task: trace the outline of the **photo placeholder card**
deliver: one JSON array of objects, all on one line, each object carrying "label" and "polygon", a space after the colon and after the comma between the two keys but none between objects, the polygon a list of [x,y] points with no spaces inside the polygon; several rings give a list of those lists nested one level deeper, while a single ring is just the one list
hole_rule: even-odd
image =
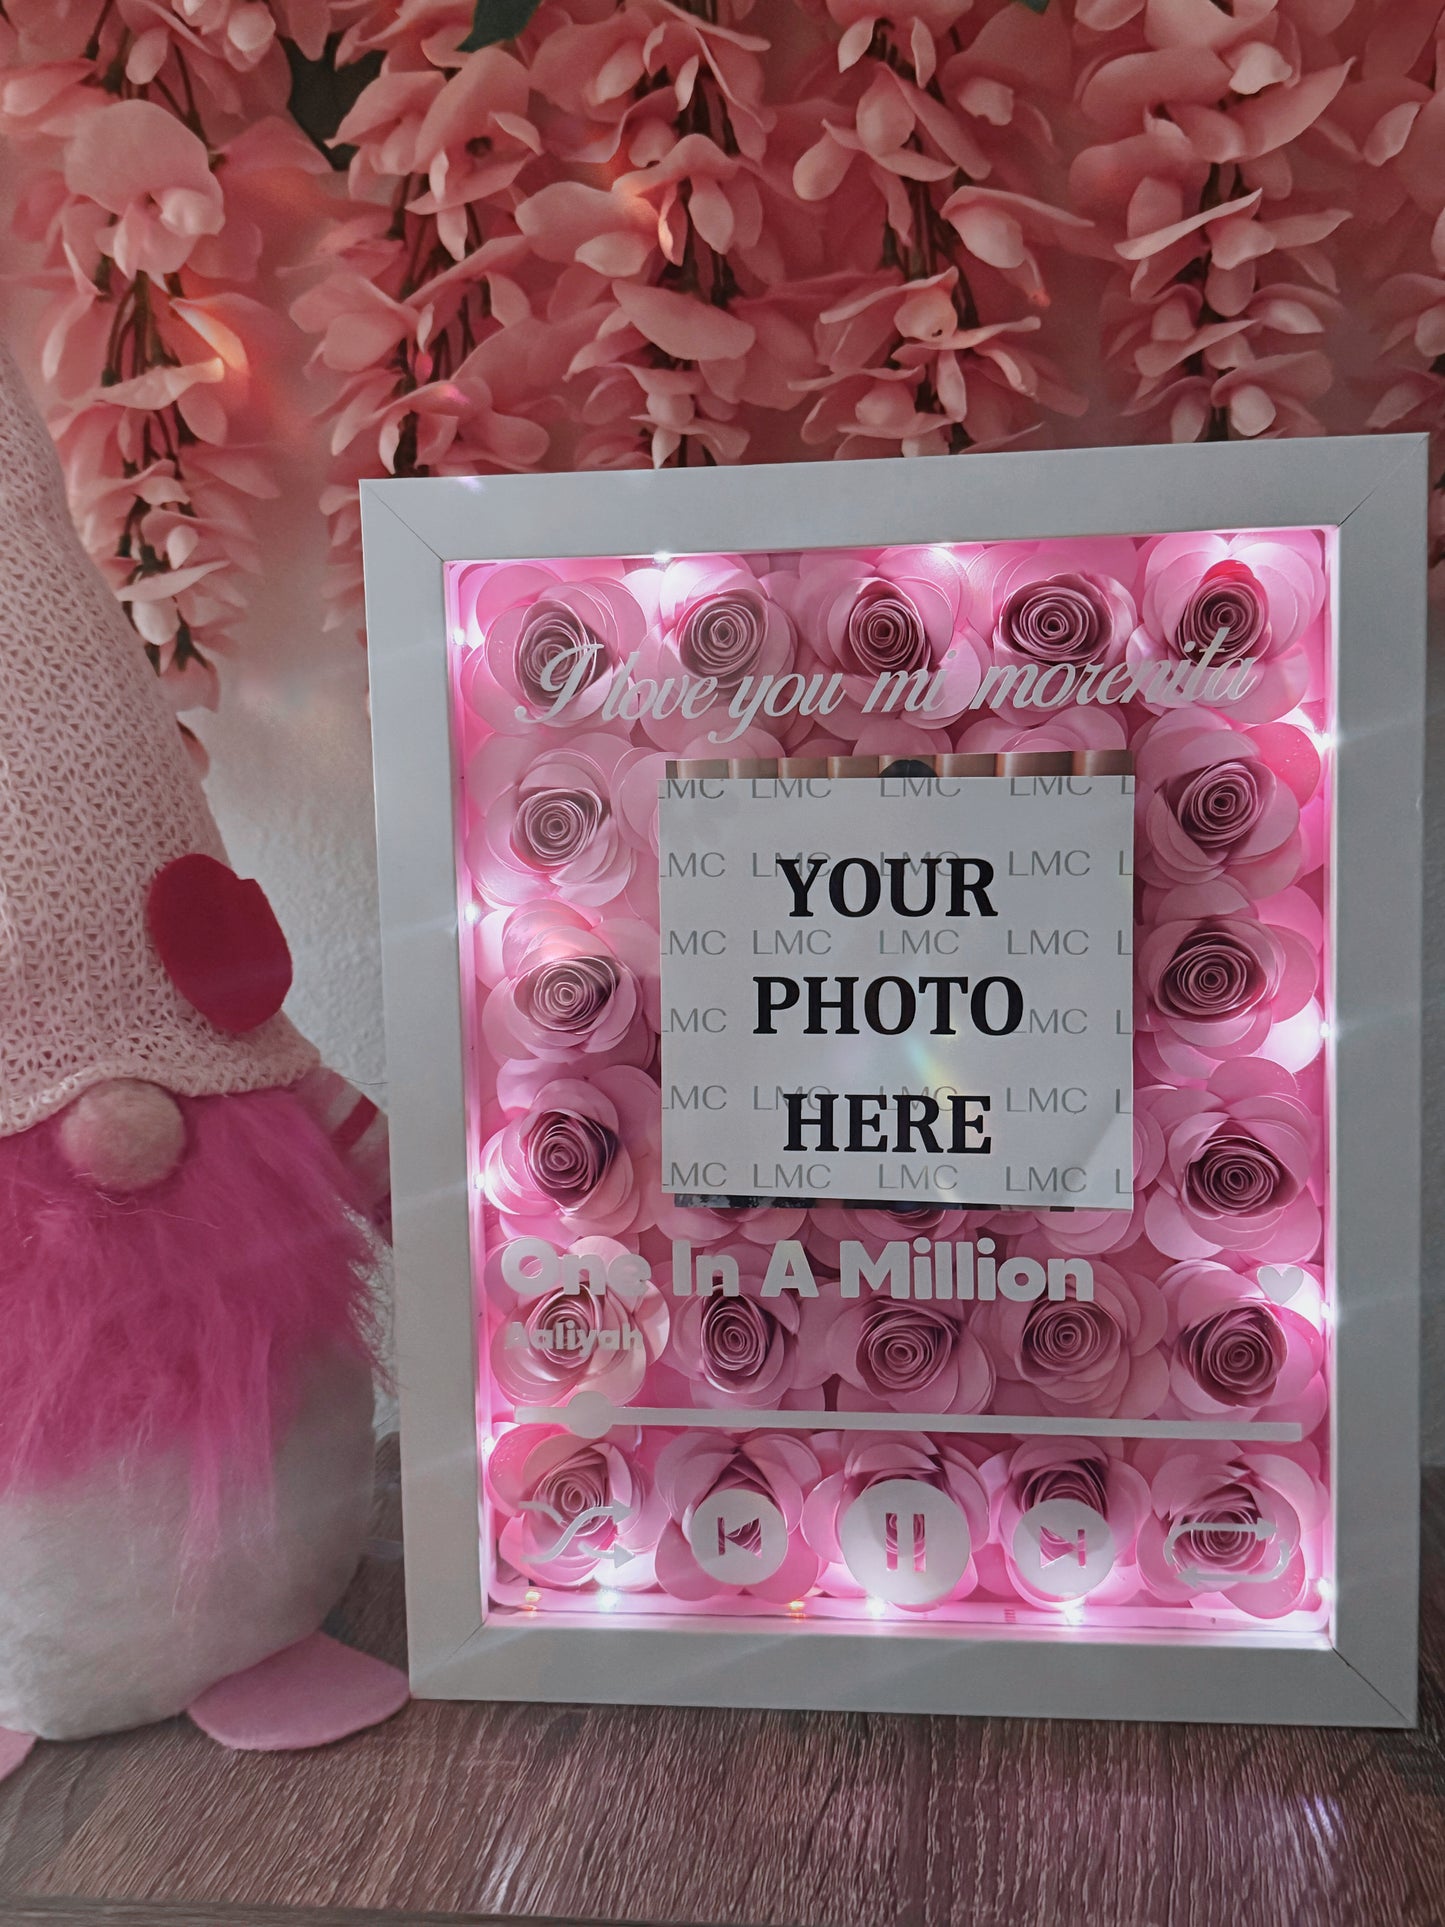
[{"label": "photo placeholder card", "polygon": [[1024,1210],[1067,1207],[1128,1211],[1133,1204],[1132,969],[1134,776],[1122,771],[1078,773],[1066,758],[1029,757],[1030,773],[952,774],[920,761],[886,774],[706,774],[685,763],[659,781],[663,1190],[677,1197],[845,1201]]}]

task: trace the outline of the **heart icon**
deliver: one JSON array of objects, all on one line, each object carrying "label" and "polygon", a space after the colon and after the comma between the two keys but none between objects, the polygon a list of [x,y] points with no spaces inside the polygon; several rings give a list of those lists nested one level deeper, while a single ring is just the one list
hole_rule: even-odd
[{"label": "heart icon", "polygon": [[1308,1280],[1308,1274],[1297,1265],[1267,1265],[1259,1268],[1256,1275],[1259,1286],[1272,1301],[1282,1304],[1288,1303]]},{"label": "heart icon", "polygon": [[240,1035],[254,1029],[278,1012],[291,985],[292,963],[284,936],[259,883],[241,877],[210,855],[195,852],[165,864],[151,881],[146,909],[148,929],[167,974],[185,999],[221,1031]]}]

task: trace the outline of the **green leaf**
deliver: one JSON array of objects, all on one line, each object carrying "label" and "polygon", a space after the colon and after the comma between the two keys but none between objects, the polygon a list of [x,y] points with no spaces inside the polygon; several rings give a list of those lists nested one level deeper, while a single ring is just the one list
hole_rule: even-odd
[{"label": "green leaf", "polygon": [[515,37],[526,27],[540,4],[540,0],[476,0],[473,24],[470,32],[460,44],[460,51],[471,52]]},{"label": "green leaf", "polygon": [[332,167],[344,171],[355,152],[355,147],[331,145],[334,134],[362,91],[381,71],[382,53],[369,53],[346,68],[338,69],[334,63],[340,37],[332,34],[318,59],[307,58],[293,41],[282,42],[292,78],[288,105],[295,122],[324,154]]}]

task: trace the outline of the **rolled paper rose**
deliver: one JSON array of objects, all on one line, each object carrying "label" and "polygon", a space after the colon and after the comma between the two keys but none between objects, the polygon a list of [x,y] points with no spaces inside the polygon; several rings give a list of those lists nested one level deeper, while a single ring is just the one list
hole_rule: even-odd
[{"label": "rolled paper rose", "polygon": [[1152,1281],[1109,1264],[1093,1264],[1093,1298],[1038,1299],[1032,1302],[999,1302],[978,1310],[976,1326],[1001,1385],[995,1401],[999,1409],[1066,1414],[1084,1411],[1104,1416],[1148,1416],[1157,1410],[1168,1390],[1168,1369],[1161,1348],[1166,1326],[1166,1308]]},{"label": "rolled paper rose", "polygon": [[[1182,687],[1194,704],[1208,700],[1235,721],[1261,722],[1286,715],[1303,698],[1321,666],[1324,637],[1319,619],[1328,586],[1320,536],[1309,530],[1229,536],[1190,534],[1159,537],[1147,546],[1140,622],[1128,644],[1129,661],[1138,669],[1151,660],[1209,667],[1202,683],[1172,678],[1168,688],[1141,698],[1148,707],[1164,710],[1183,702]],[[1234,671],[1247,660],[1252,669]]]},{"label": "rolled paper rose", "polygon": [[845,1302],[835,1298],[817,1305],[817,1320],[829,1369],[840,1376],[838,1400],[841,1409],[937,1411],[977,1411],[985,1407],[993,1390],[993,1373],[983,1349],[958,1310],[947,1310],[913,1301]]},{"label": "rolled paper rose", "polygon": [[[1128,1462],[1123,1444],[1062,1436],[1030,1438],[989,1459],[980,1470],[990,1494],[990,1540],[983,1561],[990,1582],[1002,1570],[1009,1585],[1027,1600],[1056,1607],[1060,1598],[1024,1575],[1014,1555],[1020,1521],[1037,1506],[1058,1501],[1088,1508],[1106,1521],[1113,1546],[1113,1564],[1089,1594],[1096,1604],[1114,1604],[1131,1598],[1138,1589],[1133,1557],[1135,1538],[1149,1507],[1149,1484]],[[1077,1546],[1046,1531],[1040,1534],[1046,1575],[1054,1559],[1077,1555]]]},{"label": "rolled paper rose", "polygon": [[1108,1499],[1106,1461],[1101,1453],[1097,1459],[1075,1458],[1063,1463],[1039,1467],[1025,1473],[1019,1480],[1018,1501],[1021,1512],[1051,1501],[1065,1501],[1086,1506],[1108,1518]]},{"label": "rolled paper rose", "polygon": [[645,1213],[656,1175],[659,1101],[657,1084],[641,1070],[627,1064],[606,1064],[582,1077],[557,1077],[557,1066],[546,1063],[508,1065],[498,1081],[502,1102],[522,1107],[484,1146],[480,1163],[481,1189],[499,1213],[508,1236],[573,1237],[578,1234],[616,1236],[637,1226]]},{"label": "rolled paper rose", "polygon": [[554,706],[561,691],[570,687],[579,696],[607,674],[610,666],[606,645],[575,611],[562,602],[545,600],[537,603],[523,618],[518,630],[515,659],[517,678],[524,694],[539,711]]},{"label": "rolled paper rose", "polygon": [[572,861],[583,851],[608,813],[606,800],[589,790],[556,788],[535,791],[523,798],[514,819],[511,849],[529,865],[540,870],[555,869]]},{"label": "rolled paper rose", "polygon": [[1273,789],[1273,776],[1259,765],[1237,760],[1217,764],[1194,775],[1176,779],[1165,794],[1179,824],[1201,849],[1211,852],[1232,850],[1251,834],[1264,813],[1267,798],[1266,783]]},{"label": "rolled paper rose", "polygon": [[854,738],[867,719],[863,711],[881,675],[912,677],[927,671],[931,681],[927,721],[934,727],[960,714],[977,690],[987,651],[970,625],[968,584],[958,553],[939,545],[861,552],[839,551],[808,552],[799,557],[796,577],[778,576],[776,593],[786,597],[804,650],[827,683],[834,673],[842,676],[843,703],[830,708],[827,725]]},{"label": "rolled paper rose", "polygon": [[1277,991],[1286,965],[1282,947],[1264,925],[1243,916],[1206,918],[1187,924],[1171,923],[1151,933],[1141,949],[1140,968],[1148,996],[1159,1011],[1193,1026],[1216,1024],[1252,1011]]},{"label": "rolled paper rose", "polygon": [[560,1042],[579,1046],[596,1030],[616,994],[622,975],[613,959],[597,956],[560,959],[536,966],[517,981],[514,995],[519,1009],[541,1031]]},{"label": "rolled paper rose", "polygon": [[[500,1389],[516,1404],[555,1405],[581,1389],[600,1393],[620,1404],[636,1398],[649,1367],[661,1357],[669,1334],[669,1309],[665,1297],[648,1281],[629,1292],[596,1289],[586,1284],[576,1291],[557,1288],[522,1301],[499,1292],[501,1316],[493,1331],[491,1350],[492,1373]],[[582,1241],[602,1245],[609,1241]]]},{"label": "rolled paper rose", "polygon": [[[1115,642],[1115,608],[1107,586],[1086,574],[1072,572],[1029,583],[1010,592],[998,613],[994,640],[1027,661],[1048,664],[1058,663],[1081,666],[1101,659]],[[1128,604],[1128,616],[1132,620],[1132,604]]]},{"label": "rolled paper rose", "polygon": [[918,669],[928,660],[928,644],[919,610],[903,590],[877,579],[863,583],[845,621],[845,643],[853,667],[863,673]]},{"label": "rolled paper rose", "polygon": [[[868,1590],[848,1568],[840,1543],[839,1527],[852,1506],[872,1487],[886,1481],[907,1480],[945,1493],[962,1515],[969,1531],[971,1558],[953,1589],[924,1611],[971,1595],[979,1581],[975,1561],[989,1536],[988,1492],[963,1440],[911,1434],[837,1432],[813,1435],[825,1474],[805,1496],[802,1531],[823,1565],[817,1581],[820,1591],[835,1597],[862,1598]],[[896,1533],[885,1528],[884,1543],[897,1554]]]},{"label": "rolled paper rose", "polygon": [[620,564],[558,560],[549,563],[459,564],[451,580],[458,626],[469,648],[460,663],[459,685],[468,708],[489,727],[510,735],[539,721],[554,726],[574,725],[596,714],[621,663],[643,642],[646,618],[625,584]]},{"label": "rolled paper rose", "polygon": [[682,664],[695,675],[716,678],[720,690],[734,690],[745,676],[755,670],[762,656],[768,616],[762,592],[755,589],[738,589],[704,599],[687,610],[678,626],[675,639]]},{"label": "rolled paper rose", "polygon": [[645,1063],[655,1048],[656,1013],[640,978],[649,971],[656,984],[657,932],[632,919],[589,922],[585,914],[553,901],[492,914],[477,933],[479,974],[490,983],[481,1014],[484,1040],[498,1063],[517,1058],[564,1059],[575,1052],[595,1061]]},{"label": "rolled paper rose", "polygon": [[1223,664],[1266,653],[1269,646],[1268,605],[1264,589],[1251,570],[1241,561],[1229,559],[1211,566],[1184,603],[1168,641],[1177,655],[1190,661],[1200,661],[1212,647],[1214,662]]},{"label": "rolled paper rose", "polygon": [[500,1435],[487,1461],[486,1484],[500,1523],[497,1545],[501,1565],[544,1587],[575,1588],[593,1583],[630,1590],[655,1583],[651,1552],[666,1515],[643,1467],[636,1431],[617,1426],[604,1440],[586,1443],[552,1427],[522,1424]]},{"label": "rolled paper rose", "polygon": [[759,1407],[808,1402],[808,1398],[792,1396],[806,1386],[813,1403],[822,1404],[821,1387],[829,1372],[818,1342],[808,1340],[812,1308],[789,1293],[767,1300],[759,1297],[765,1261],[730,1237],[730,1255],[739,1254],[744,1273],[737,1296],[717,1292],[672,1301],[672,1335],[667,1362],[682,1379],[677,1402],[718,1407]]},{"label": "rolled paper rose", "polygon": [[1254,732],[1235,729],[1220,716],[1192,709],[1165,713],[1135,738],[1139,835],[1136,864],[1141,879],[1152,885],[1205,883],[1228,877],[1253,899],[1269,897],[1295,881],[1305,862],[1299,807],[1319,785],[1319,758],[1308,738],[1292,725],[1278,724]]},{"label": "rolled paper rose", "polygon": [[[656,1458],[656,1484],[671,1516],[657,1543],[656,1568],[659,1585],[675,1598],[700,1600],[748,1592],[779,1603],[803,1596],[816,1580],[820,1562],[803,1537],[801,1519],[805,1495],[818,1483],[822,1471],[816,1452],[801,1437],[760,1431],[737,1440],[686,1433],[670,1438]],[[720,1580],[696,1560],[690,1537],[692,1530],[709,1530],[715,1546],[718,1529],[716,1518],[696,1519],[703,1502],[734,1492],[762,1501],[777,1518],[786,1537],[781,1564],[749,1585]],[[733,1542],[759,1551],[763,1543],[763,1532],[757,1526]]]},{"label": "rolled paper rose", "polygon": [[1198,1212],[1215,1215],[1261,1215],[1290,1201],[1298,1192],[1299,1182],[1275,1153],[1253,1136],[1221,1130],[1210,1138],[1185,1168],[1185,1195]]},{"label": "rolled paper rose", "polygon": [[1318,1475],[1318,1456],[1309,1445],[1252,1450],[1227,1443],[1192,1441],[1188,1452],[1150,1440],[1132,1448],[1133,1461],[1150,1483],[1150,1511],[1139,1531],[1138,1550],[1139,1573],[1157,1599],[1173,1606],[1195,1600],[1208,1612],[1218,1596],[1255,1618],[1275,1618],[1317,1598],[1306,1556],[1318,1556],[1318,1531],[1327,1510],[1327,1496]]},{"label": "rolled paper rose", "polygon": [[1316,944],[1306,932],[1318,926],[1318,908],[1298,890],[1287,891],[1269,907],[1270,922],[1260,921],[1237,886],[1222,879],[1210,883],[1143,894],[1143,932],[1136,945],[1136,1032],[1140,1067],[1171,1080],[1207,1076],[1220,1059],[1248,1056],[1266,1048],[1272,1026],[1301,1012],[1316,990],[1319,964]]},{"label": "rolled paper rose", "polygon": [[563,1209],[577,1209],[607,1174],[618,1147],[617,1137],[597,1120],[559,1111],[545,1111],[529,1120],[521,1135],[521,1150],[526,1172],[539,1191]]},{"label": "rolled paper rose", "polygon": [[479,894],[491,905],[524,904],[555,897],[574,907],[617,903],[618,914],[627,915],[622,899],[647,844],[618,801],[645,757],[623,735],[593,731],[561,740],[498,735],[488,738],[467,765],[464,779],[471,817],[465,855]]},{"label": "rolled paper rose", "polygon": [[1266,1407],[1271,1418],[1299,1422],[1307,1435],[1325,1414],[1326,1390],[1322,1374],[1325,1357],[1319,1288],[1309,1276],[1286,1305],[1268,1298],[1258,1280],[1215,1260],[1193,1260],[1171,1266],[1159,1280],[1170,1309],[1170,1329],[1173,1334],[1171,1384],[1173,1403],[1168,1414],[1216,1416],[1225,1411],[1247,1414]]},{"label": "rolled paper rose", "polygon": [[1265,1304],[1245,1304],[1217,1313],[1181,1333],[1178,1353],[1193,1379],[1212,1399],[1229,1406],[1258,1405],[1270,1395],[1284,1368],[1289,1348],[1279,1319]]}]

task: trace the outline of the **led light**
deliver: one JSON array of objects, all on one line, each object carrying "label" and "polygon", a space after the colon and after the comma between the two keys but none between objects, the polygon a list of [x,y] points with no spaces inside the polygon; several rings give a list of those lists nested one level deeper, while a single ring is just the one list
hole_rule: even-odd
[{"label": "led light", "polygon": [[473,1174],[472,1184],[474,1189],[479,1193],[484,1191],[485,1187],[485,1182],[484,1175],[480,1170]]},{"label": "led light", "polygon": [[671,552],[659,551],[654,553],[652,559],[655,566],[660,567],[666,567],[673,561],[674,557]]},{"label": "led light", "polygon": [[482,917],[481,906],[473,899],[468,901],[464,908],[463,915],[465,923],[473,926],[479,923]]},{"label": "led light", "polygon": [[600,1590],[596,1596],[597,1610],[604,1612],[611,1612],[619,1605],[619,1595],[609,1590]]},{"label": "led light", "polygon": [[805,1601],[801,1599],[794,1599],[788,1603],[788,1610],[791,1615],[796,1616],[801,1616],[805,1611]]},{"label": "led light", "polygon": [[1329,1604],[1333,1602],[1335,1595],[1335,1589],[1331,1580],[1321,1577],[1316,1584],[1322,1603]]},{"label": "led light", "polygon": [[541,1599],[541,1592],[535,1587],[527,1589],[524,1595],[524,1602],[527,1609],[535,1611]]},{"label": "led light", "polygon": [[1082,1622],[1085,1616],[1085,1608],[1082,1599],[1071,1599],[1064,1602],[1062,1608],[1063,1616],[1066,1622],[1076,1625]]},{"label": "led light", "polygon": [[866,1610],[871,1617],[880,1618],[884,1616],[887,1610],[886,1602],[876,1597],[869,1597],[866,1602]]}]

